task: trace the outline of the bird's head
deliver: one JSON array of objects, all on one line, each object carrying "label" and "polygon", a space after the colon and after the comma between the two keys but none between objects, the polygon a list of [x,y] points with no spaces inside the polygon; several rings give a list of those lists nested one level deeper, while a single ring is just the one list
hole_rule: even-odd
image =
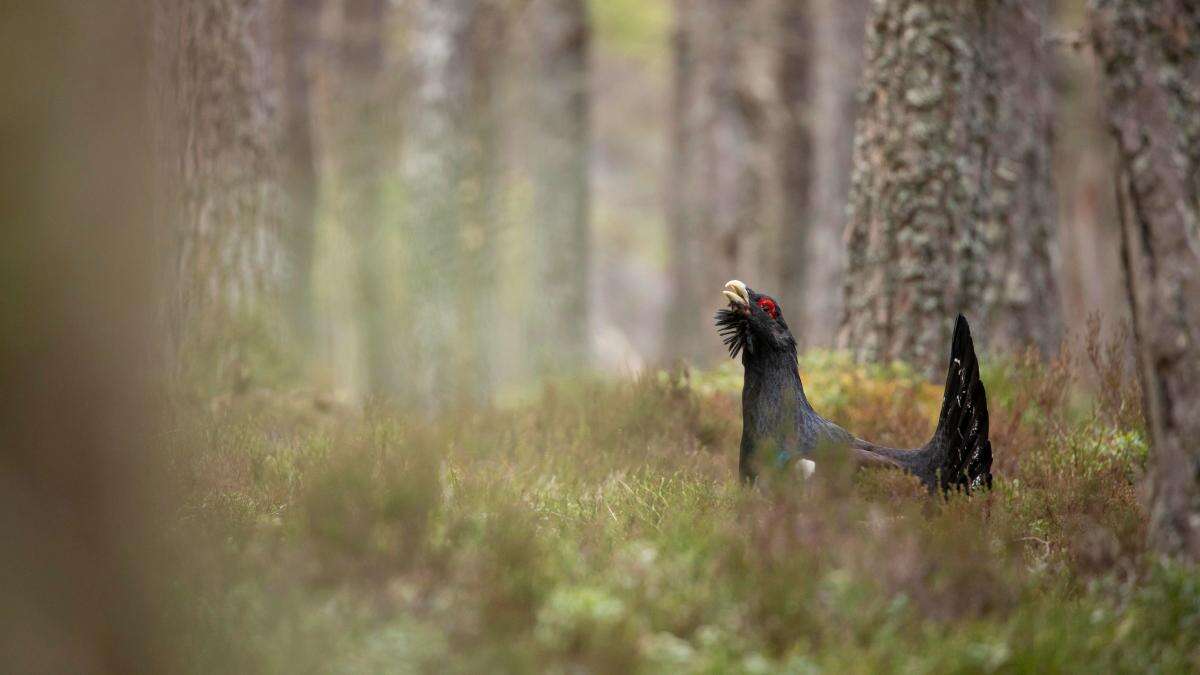
[{"label": "bird's head", "polygon": [[719,310],[715,317],[717,328],[732,357],[736,358],[741,351],[748,360],[774,352],[795,352],[796,343],[783,316],[782,308],[772,297],[754,291],[738,280],[730,280],[721,291],[729,303],[727,308]]}]

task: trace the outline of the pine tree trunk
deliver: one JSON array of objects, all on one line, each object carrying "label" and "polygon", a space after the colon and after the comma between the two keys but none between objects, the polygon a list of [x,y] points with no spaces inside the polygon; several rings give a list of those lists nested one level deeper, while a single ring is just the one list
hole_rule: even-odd
[{"label": "pine tree trunk", "polygon": [[283,238],[288,254],[288,267],[286,308],[290,317],[293,333],[306,352],[312,347],[315,328],[313,286],[313,273],[316,237],[317,169],[314,136],[313,93],[314,62],[320,42],[319,23],[322,6],[322,0],[285,0],[280,8],[282,19],[281,49],[284,77],[284,184],[287,195],[287,217],[283,227]]},{"label": "pine tree trunk", "polygon": [[1158,3],[1152,11],[1134,0],[1096,0],[1092,5],[1092,37],[1104,71],[1108,118],[1118,150],[1117,194],[1123,234],[1123,260],[1133,312],[1138,361],[1153,452],[1153,467],[1150,473],[1150,538],[1162,553],[1200,560],[1200,222],[1200,48],[1200,7],[1178,0]]},{"label": "pine tree trunk", "polygon": [[6,61],[0,79],[6,102],[0,109],[0,223],[0,283],[6,296],[0,306],[0,376],[5,392],[0,418],[0,599],[0,662],[6,672],[130,673],[176,671],[186,667],[162,618],[173,610],[157,544],[174,535],[154,528],[171,509],[156,498],[166,481],[156,470],[164,460],[162,435],[153,428],[159,411],[158,351],[163,338],[154,317],[162,288],[157,245],[165,233],[149,208],[160,181],[146,103],[152,93],[146,64],[152,53],[141,0],[89,3],[72,0],[6,4],[0,26]]},{"label": "pine tree trunk", "polygon": [[1017,350],[1033,345],[1047,355],[1057,350],[1062,335],[1060,299],[1052,252],[1056,234],[1056,202],[1052,166],[1054,96],[1051,81],[1055,65],[1052,52],[1044,38],[1049,16],[1047,0],[1006,0],[996,5],[994,28],[998,43],[993,59],[997,67],[995,165],[992,187],[993,220],[986,237],[991,280],[984,296],[988,345]]},{"label": "pine tree trunk", "polygon": [[472,15],[463,41],[467,56],[470,116],[465,120],[466,155],[464,159],[462,221],[465,259],[463,285],[464,330],[471,340],[467,347],[474,370],[467,395],[476,402],[489,401],[499,378],[497,363],[504,353],[497,346],[500,321],[507,319],[499,310],[500,300],[497,289],[500,282],[498,252],[504,217],[504,184],[506,172],[502,143],[508,130],[503,103],[506,94],[504,77],[510,56],[509,9],[504,3],[481,2]]},{"label": "pine tree trunk", "polygon": [[766,168],[768,164],[766,107],[761,82],[772,80],[765,72],[755,79],[755,67],[762,64],[756,52],[769,42],[756,19],[757,3],[742,3],[731,0],[677,0],[674,42],[674,80],[668,210],[670,224],[669,271],[671,290],[665,335],[670,355],[696,361],[712,360],[720,355],[720,343],[713,338],[709,312],[703,310],[720,304],[719,292],[726,281],[739,275],[752,286],[756,283],[754,273],[764,267],[759,229],[765,218]]},{"label": "pine tree trunk", "polygon": [[868,25],[863,107],[857,125],[849,221],[847,227],[848,258],[845,279],[845,313],[839,341],[864,360],[906,359],[930,375],[943,365],[950,324],[956,311],[979,315],[987,281],[983,225],[986,221],[994,111],[987,95],[991,81],[986,10],[974,2],[931,2],[927,0],[892,0],[874,3]]},{"label": "pine tree trunk", "polygon": [[[806,344],[830,347],[835,343],[843,307],[842,285],[846,252],[843,238],[853,163],[854,125],[858,110],[857,93],[861,77],[868,0],[819,0],[813,3],[815,73],[812,100],[815,113],[812,126],[814,137],[813,159],[814,171],[812,218],[809,228],[808,255],[805,261],[803,322]],[[800,316],[789,307],[789,316]]]},{"label": "pine tree trunk", "polygon": [[491,333],[487,321],[491,283],[485,280],[492,266],[494,232],[489,220],[478,213],[494,188],[495,171],[487,167],[495,153],[486,151],[494,142],[496,118],[487,101],[493,71],[477,43],[488,35],[489,14],[501,8],[476,0],[420,0],[414,6],[409,44],[414,81],[408,99],[402,168],[406,210],[404,232],[409,286],[404,290],[411,303],[413,340],[406,350],[405,378],[410,390],[417,392],[427,407],[436,408],[456,403],[484,401],[490,396],[490,366],[482,340]]},{"label": "pine tree trunk", "polygon": [[449,381],[455,378],[453,356],[460,353],[461,312],[458,305],[463,256],[460,245],[456,194],[464,156],[460,111],[467,108],[467,78],[463,38],[475,0],[419,0],[412,9],[412,31],[409,45],[413,79],[408,99],[402,172],[407,194],[404,239],[408,246],[409,292],[419,308],[420,319],[414,322],[413,367],[406,367],[412,385],[428,399],[440,390],[440,400],[428,400],[435,406],[456,395],[459,385]]},{"label": "pine tree trunk", "polygon": [[1030,343],[1050,352],[1060,338],[1059,301],[1052,263],[1054,205],[1050,153],[1052,131],[1048,60],[1042,32],[1047,9],[1039,0],[967,1],[888,0],[874,5],[868,24],[863,110],[858,121],[851,195],[843,321],[838,341],[866,360],[904,359],[932,376],[942,369],[949,324],[957,312],[968,315],[983,346],[1021,348]]},{"label": "pine tree trunk", "polygon": [[280,296],[283,262],[280,237],[285,205],[277,160],[282,128],[278,79],[273,69],[270,3],[266,0],[248,0],[243,2],[159,3],[155,6],[155,70],[158,82],[159,155],[165,175],[173,179],[160,211],[171,232],[173,292],[169,313],[177,362],[185,379],[203,378],[209,386],[245,386],[255,359],[270,358],[280,347],[269,326]]},{"label": "pine tree trunk", "polygon": [[[780,287],[777,298],[790,316],[798,318],[808,316],[809,298],[813,291],[808,282],[809,263],[813,260],[814,192],[814,87],[813,12],[806,0],[782,0],[779,5],[779,39],[778,88],[782,117],[781,139],[778,145],[780,174],[782,181],[780,247],[784,259],[780,262]],[[793,332],[801,344],[810,344],[809,322],[797,321]]]},{"label": "pine tree trunk", "polygon": [[384,186],[389,177],[393,177],[399,142],[395,133],[395,110],[389,110],[389,80],[387,73],[388,0],[350,0],[342,5],[338,27],[337,76],[329,85],[335,91],[331,113],[336,119],[337,135],[333,152],[337,159],[337,219],[356,249],[351,269],[346,270],[356,291],[351,304],[354,314],[348,318],[357,325],[361,345],[366,391],[375,396],[397,396],[406,386],[403,336],[406,325],[398,308],[400,300],[384,217]]},{"label": "pine tree trunk", "polygon": [[534,155],[534,221],[537,264],[535,287],[539,300],[536,314],[535,359],[542,374],[573,370],[587,364],[590,338],[589,267],[590,256],[589,227],[590,194],[588,169],[590,137],[589,54],[590,34],[584,0],[535,0],[525,9],[532,20],[537,64],[534,100],[537,139],[531,150]]}]

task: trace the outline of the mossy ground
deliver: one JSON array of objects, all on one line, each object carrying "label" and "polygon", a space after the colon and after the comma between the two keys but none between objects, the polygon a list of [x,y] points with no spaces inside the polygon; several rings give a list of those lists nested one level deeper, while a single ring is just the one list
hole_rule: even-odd
[{"label": "mossy ground", "polygon": [[[1145,517],[1136,493],[1148,452],[1134,388],[1113,354],[1093,347],[1085,358],[1043,365],[1032,359],[986,359],[997,485],[989,494],[930,499],[912,480],[895,473],[841,471],[833,461],[822,463],[816,479],[745,489],[736,482],[740,372],[733,366],[709,373],[647,375],[635,381],[585,381],[547,385],[536,402],[507,410],[461,410],[430,423],[377,403],[364,412],[320,410],[300,397],[247,397],[216,412],[179,412],[167,440],[175,507],[162,513],[172,563],[168,607],[189,667],[206,672],[707,672],[1189,671],[1200,667],[1200,573],[1159,560],[1144,549]],[[800,363],[809,395],[817,409],[868,439],[904,446],[918,444],[931,432],[941,391],[901,366],[862,368],[837,353],[811,353]],[[1073,374],[1088,371],[1086,388]]]}]

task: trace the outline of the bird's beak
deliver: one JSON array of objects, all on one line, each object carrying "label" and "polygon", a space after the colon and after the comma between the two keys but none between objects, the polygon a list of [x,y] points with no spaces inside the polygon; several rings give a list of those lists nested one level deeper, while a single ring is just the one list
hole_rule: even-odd
[{"label": "bird's beak", "polygon": [[738,280],[731,280],[725,284],[723,294],[733,305],[749,306],[749,295],[746,287],[744,283]]}]

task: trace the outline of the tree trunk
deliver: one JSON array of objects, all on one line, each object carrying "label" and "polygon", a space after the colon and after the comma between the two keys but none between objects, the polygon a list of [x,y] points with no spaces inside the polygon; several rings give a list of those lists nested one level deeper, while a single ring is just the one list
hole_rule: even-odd
[{"label": "tree trunk", "polygon": [[430,410],[455,403],[484,401],[490,397],[490,366],[483,343],[491,328],[483,318],[489,316],[494,230],[489,219],[479,214],[492,190],[495,173],[486,166],[496,154],[485,149],[494,143],[496,117],[486,102],[493,72],[486,51],[478,51],[481,40],[490,37],[484,26],[493,25],[489,14],[501,8],[478,0],[419,0],[413,9],[410,55],[414,80],[409,100],[402,169],[406,190],[404,243],[407,254],[409,287],[405,289],[411,302],[413,341],[407,355],[406,381]]},{"label": "tree trunk", "polygon": [[284,184],[287,195],[287,220],[283,227],[283,238],[289,256],[286,304],[294,335],[306,352],[312,347],[314,328],[313,268],[316,235],[317,171],[314,135],[313,94],[314,61],[320,43],[319,24],[322,5],[321,0],[285,0],[281,8],[282,19],[281,52],[283,56],[285,129],[284,134]]},{"label": "tree trunk", "polygon": [[713,339],[709,310],[720,303],[719,293],[725,281],[738,276],[754,286],[756,272],[764,268],[759,229],[765,218],[767,112],[761,83],[771,81],[769,74],[754,71],[762,62],[757,53],[767,42],[757,18],[758,5],[726,0],[677,0],[675,5],[674,80],[668,210],[670,224],[669,269],[671,292],[665,335],[670,355],[696,361],[712,360],[721,354],[719,341]]},{"label": "tree trunk", "polygon": [[162,617],[174,610],[172,587],[160,572],[158,544],[171,536],[151,528],[177,507],[153,498],[165,483],[158,471],[162,438],[153,427],[159,410],[157,359],[163,338],[154,319],[163,286],[156,265],[161,230],[150,208],[159,180],[146,105],[152,93],[146,64],[151,54],[142,1],[83,3],[72,0],[45,0],[4,8],[0,36],[7,56],[0,80],[7,101],[0,108],[0,223],[0,284],[6,295],[0,306],[0,376],[6,399],[0,411],[0,593],[0,661],[8,672],[126,673],[179,671],[187,666],[171,650],[180,642],[167,634]]},{"label": "tree trunk", "polygon": [[348,320],[357,325],[361,345],[366,389],[371,395],[396,396],[407,385],[404,361],[406,349],[402,339],[406,323],[398,309],[400,300],[384,215],[384,184],[393,174],[399,148],[389,90],[387,71],[388,0],[350,0],[342,5],[338,30],[337,79],[329,83],[335,97],[330,103],[337,130],[335,149],[338,192],[336,206],[337,220],[356,250],[351,269],[345,270],[355,290]]},{"label": "tree trunk", "polygon": [[435,407],[460,393],[455,371],[466,364],[454,362],[454,356],[462,354],[462,308],[458,305],[463,262],[456,195],[463,166],[464,153],[462,111],[468,109],[467,72],[464,40],[471,13],[477,3],[473,0],[418,0],[411,9],[410,62],[413,80],[408,98],[402,173],[407,195],[403,240],[407,246],[409,271],[407,292],[413,297],[419,318],[413,322],[413,344],[406,351],[415,352],[412,363],[405,366],[411,384],[426,402],[426,408]]},{"label": "tree trunk", "polygon": [[1092,37],[1105,74],[1108,121],[1118,149],[1117,195],[1123,233],[1123,259],[1133,314],[1139,366],[1154,457],[1150,477],[1150,538],[1162,553],[1200,561],[1200,225],[1200,37],[1200,9],[1179,0],[1159,3],[1152,12],[1133,0],[1096,0],[1092,5]]},{"label": "tree trunk", "polygon": [[[810,292],[808,276],[809,263],[813,260],[814,120],[816,111],[814,106],[813,19],[810,3],[803,0],[782,0],[779,5],[779,38],[778,89],[782,113],[781,138],[778,144],[780,174],[782,181],[782,219],[780,233],[780,248],[784,258],[780,263],[780,285],[777,300],[781,301],[789,316],[800,318],[808,315]],[[793,332],[801,344],[809,344],[809,322],[797,321]]]},{"label": "tree trunk", "polygon": [[932,376],[942,367],[950,322],[958,311],[970,317],[984,346],[1018,348],[1031,343],[1047,351],[1056,347],[1060,334],[1058,294],[1052,264],[1054,206],[1050,154],[1052,128],[1048,66],[1042,31],[1047,9],[1040,0],[929,2],[925,0],[890,0],[875,4],[868,25],[863,111],[859,117],[846,239],[848,246],[844,315],[839,341],[862,358],[874,360],[905,359]]},{"label": "tree trunk", "polygon": [[986,221],[994,102],[987,93],[991,81],[988,12],[974,2],[931,2],[927,0],[890,0],[874,4],[868,23],[863,109],[858,120],[847,235],[848,256],[845,280],[845,312],[839,341],[864,360],[906,359],[930,375],[943,365],[950,325],[956,311],[978,316],[987,280],[983,227]]},{"label": "tree trunk", "polygon": [[590,221],[589,156],[590,134],[589,49],[590,38],[586,7],[583,0],[534,0],[526,10],[532,19],[537,63],[534,99],[537,138],[531,150],[534,154],[534,225],[538,267],[534,282],[539,299],[536,314],[535,358],[539,374],[567,371],[585,366],[589,357],[590,323],[589,301]]},{"label": "tree trunk", "polygon": [[[462,294],[465,313],[463,329],[472,340],[465,346],[474,369],[465,394],[475,401],[484,403],[493,395],[498,379],[497,362],[504,354],[497,348],[499,323],[506,318],[499,310],[498,286],[499,282],[498,251],[504,214],[504,183],[506,170],[502,142],[508,131],[503,102],[505,95],[503,76],[509,60],[509,24],[511,17],[504,3],[481,1],[472,13],[464,40],[467,62],[469,113],[464,122],[465,152],[463,171],[462,223],[465,261]],[[553,251],[540,251],[539,257],[553,255]]]},{"label": "tree trunk", "polygon": [[992,203],[994,219],[986,237],[991,280],[984,296],[989,345],[1017,350],[1033,344],[1045,355],[1056,352],[1062,336],[1060,299],[1052,252],[1056,234],[1056,195],[1052,167],[1054,97],[1051,80],[1055,65],[1052,52],[1044,40],[1049,17],[1047,0],[1006,0],[996,5],[995,32],[999,46],[993,55],[997,70],[995,158]]},{"label": "tree trunk", "polygon": [[[854,124],[857,114],[857,92],[861,78],[868,0],[819,0],[813,4],[813,42],[815,74],[811,101],[815,111],[812,127],[814,136],[812,213],[805,261],[803,330],[806,345],[832,346],[835,342],[843,306],[842,287],[846,253],[843,237],[853,162]],[[799,316],[788,306],[790,316]]]},{"label": "tree trunk", "polygon": [[276,157],[282,129],[274,64],[268,0],[217,3],[157,3],[155,14],[156,29],[155,70],[158,77],[157,120],[162,124],[160,154],[164,174],[173,180],[160,212],[169,221],[173,252],[173,297],[168,306],[176,358],[185,380],[203,379],[205,385],[243,387],[256,362],[275,357],[280,346],[267,318],[278,306],[283,259],[279,237],[285,209]]}]

